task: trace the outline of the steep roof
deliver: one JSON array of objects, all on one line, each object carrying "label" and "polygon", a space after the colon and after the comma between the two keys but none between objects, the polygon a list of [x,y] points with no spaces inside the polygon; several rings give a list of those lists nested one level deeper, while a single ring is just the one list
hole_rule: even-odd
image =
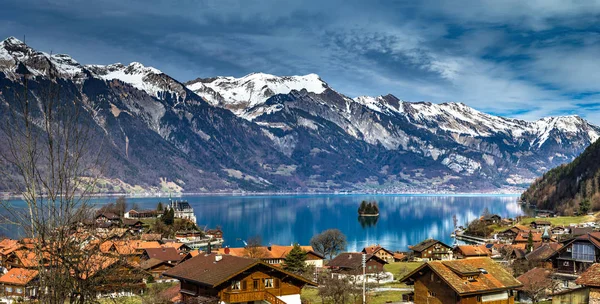
[{"label": "steep roof", "polygon": [[[329,267],[336,267],[348,269],[357,269],[362,267],[362,257],[363,253],[357,252],[345,252],[347,253],[342,253],[337,256],[333,259],[326,265]],[[376,256],[372,254],[366,254],[366,260],[368,261],[374,259],[384,264],[387,264],[387,262]]]},{"label": "steep roof", "polygon": [[7,284],[21,285],[25,285],[38,276],[38,270],[32,270],[21,268],[11,268],[7,273],[0,277],[0,283]]},{"label": "steep roof", "polygon": [[440,241],[433,239],[426,239],[418,244],[411,246],[409,246],[410,249],[416,252],[421,252],[434,245],[438,243],[439,243],[446,247],[451,248],[451,247],[445,244]]},{"label": "steep roof", "polygon": [[150,258],[149,260],[142,261],[140,264],[140,268],[146,270],[148,270],[155,267],[159,265],[165,265],[174,266],[174,265],[169,263],[166,261],[154,258]]},{"label": "steep roof", "polygon": [[[264,263],[257,259],[253,259],[228,255],[210,254],[201,254],[172,268],[164,273],[165,276],[192,281],[205,285],[215,287],[227,281],[242,272],[257,266],[267,267],[272,271],[281,272],[306,284],[310,284],[316,286],[316,284],[301,277],[285,271],[279,268]],[[221,258],[217,262],[217,256]]]},{"label": "steep roof", "polygon": [[[288,246],[273,245],[269,246],[263,246],[256,249],[261,251],[261,258],[266,259],[281,259],[286,257],[288,253],[292,250],[294,246]],[[228,247],[224,248],[220,248],[216,251],[219,253],[241,257],[247,256],[246,248],[242,247],[233,248]],[[312,246],[300,246],[302,250],[322,258],[324,257],[320,254],[315,252]]]},{"label": "steep roof", "polygon": [[525,286],[531,285],[535,286],[540,285],[543,281],[548,279],[552,273],[553,272],[549,269],[544,268],[536,267],[523,274],[516,279],[519,281]]},{"label": "steep roof", "polygon": [[580,285],[596,287],[600,287],[600,264],[598,263],[594,263],[596,264],[593,264],[584,272],[577,278],[575,282]]},{"label": "steep roof", "polygon": [[[417,268],[400,280],[402,282],[406,282],[414,280],[424,268],[428,268],[435,273],[449,286],[456,292],[461,295],[478,294],[517,288],[523,285],[509,273],[500,265],[494,262],[491,258],[477,258],[449,261],[431,261],[424,264]],[[474,282],[467,280],[465,276],[469,276],[476,273]]]},{"label": "steep roof", "polygon": [[378,245],[373,245],[363,248],[362,252],[368,254],[374,254],[381,250],[383,250],[387,252],[388,254],[393,255],[394,253],[377,244]]},{"label": "steep roof", "polygon": [[148,257],[152,259],[152,258],[157,259],[163,261],[178,261],[182,258],[181,257],[175,248],[169,247],[165,247],[161,248],[149,248],[145,249],[145,251]]},{"label": "steep roof", "polygon": [[529,261],[544,261],[551,257],[558,250],[563,246],[559,243],[543,243],[538,247],[531,252],[526,255],[525,258]]}]

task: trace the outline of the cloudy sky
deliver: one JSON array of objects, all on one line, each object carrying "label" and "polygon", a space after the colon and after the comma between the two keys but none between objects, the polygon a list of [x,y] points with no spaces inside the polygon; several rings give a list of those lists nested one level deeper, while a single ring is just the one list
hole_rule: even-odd
[{"label": "cloudy sky", "polygon": [[349,96],[393,94],[404,100],[441,102],[458,101],[490,113],[532,120],[543,116],[577,114],[600,125],[600,1],[536,0],[411,1],[295,0],[252,1],[248,0],[171,1],[45,1],[4,0],[0,12],[0,36],[26,37],[27,44],[42,51],[70,54],[82,64],[103,64],[138,61],[157,68],[181,81],[219,75],[239,77],[252,72],[263,72],[280,75],[318,74],[336,90]]}]

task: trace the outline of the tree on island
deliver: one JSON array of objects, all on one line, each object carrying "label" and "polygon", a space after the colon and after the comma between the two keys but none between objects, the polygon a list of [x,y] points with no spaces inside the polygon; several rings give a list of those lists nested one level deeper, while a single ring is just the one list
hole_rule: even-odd
[{"label": "tree on island", "polygon": [[361,215],[372,215],[379,214],[379,210],[377,202],[373,201],[369,202],[363,200],[357,212]]},{"label": "tree on island", "polygon": [[343,251],[346,250],[347,242],[346,237],[340,230],[336,229],[328,229],[319,234],[312,237],[310,243],[314,250],[319,253],[331,260],[334,256]]},{"label": "tree on island", "polygon": [[305,251],[296,243],[287,255],[284,260],[283,269],[291,272],[297,274],[301,275],[305,273],[307,269],[306,261],[307,257],[307,252]]}]

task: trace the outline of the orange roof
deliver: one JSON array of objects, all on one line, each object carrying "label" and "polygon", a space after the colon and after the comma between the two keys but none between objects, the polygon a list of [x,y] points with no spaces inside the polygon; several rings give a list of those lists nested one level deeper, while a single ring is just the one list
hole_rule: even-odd
[{"label": "orange roof", "polygon": [[[514,242],[528,242],[529,232],[521,232],[517,234],[514,240]],[[532,231],[531,231],[533,242],[541,242],[542,240],[542,232]]]},{"label": "orange roof", "polygon": [[78,275],[83,279],[86,279],[93,276],[98,272],[111,266],[119,260],[116,258],[98,255],[95,255],[86,260],[82,261],[86,267],[80,267],[80,269],[86,270]]},{"label": "orange roof", "polygon": [[135,249],[142,249],[155,248],[159,248],[162,246],[156,241],[143,241],[133,240],[135,241],[131,241],[130,245]]},{"label": "orange roof", "polygon": [[[292,250],[294,246],[287,246],[271,245],[269,251],[269,247],[264,246],[259,248],[260,251],[261,249],[264,253],[262,257],[263,259],[268,258],[280,259],[286,257],[288,253]],[[226,254],[234,256],[243,257],[247,256],[247,251],[245,247],[232,248],[226,247],[228,248],[220,248],[216,251],[221,254]],[[310,252],[314,252],[312,246],[300,246],[303,251]]]},{"label": "orange roof", "polygon": [[[363,252],[367,254],[374,254],[380,250],[383,250],[391,254],[393,254],[393,253],[386,249],[382,247],[378,244],[374,245],[372,245],[363,249]],[[311,249],[312,251],[312,246]]]},{"label": "orange roof", "polygon": [[18,250],[14,252],[14,253],[20,261],[24,267],[35,267],[39,265],[37,257],[35,253],[31,251],[23,249],[24,250]]},{"label": "orange roof", "polygon": [[579,278],[577,278],[575,282],[580,285],[596,287],[600,287],[600,264],[596,263],[591,265],[588,269],[581,274]]},{"label": "orange roof", "polygon": [[26,285],[38,275],[38,270],[33,270],[21,268],[12,268],[4,275],[0,279],[0,283],[7,284],[22,285]]}]

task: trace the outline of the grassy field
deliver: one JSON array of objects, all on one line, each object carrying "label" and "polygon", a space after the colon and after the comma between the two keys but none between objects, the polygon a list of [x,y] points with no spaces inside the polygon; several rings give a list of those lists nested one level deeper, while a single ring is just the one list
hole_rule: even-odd
[{"label": "grassy field", "polygon": [[596,219],[596,215],[592,216],[593,215],[587,215],[583,216],[563,216],[544,218],[523,218],[519,224],[528,225],[532,222],[537,220],[541,220],[550,222],[553,226],[560,225],[567,226],[570,224],[577,224],[587,222],[594,222]]},{"label": "grassy field", "polygon": [[[399,291],[384,291],[386,292],[369,293],[367,296],[367,303],[372,304],[384,304],[390,302],[401,302],[403,292]],[[321,299],[318,295],[318,288],[303,288],[301,296],[303,303],[321,304]]]},{"label": "grassy field", "polygon": [[385,265],[384,267],[385,271],[390,272],[394,275],[395,279],[399,279],[412,271],[424,263],[420,262],[393,262],[395,263],[390,263]]}]

